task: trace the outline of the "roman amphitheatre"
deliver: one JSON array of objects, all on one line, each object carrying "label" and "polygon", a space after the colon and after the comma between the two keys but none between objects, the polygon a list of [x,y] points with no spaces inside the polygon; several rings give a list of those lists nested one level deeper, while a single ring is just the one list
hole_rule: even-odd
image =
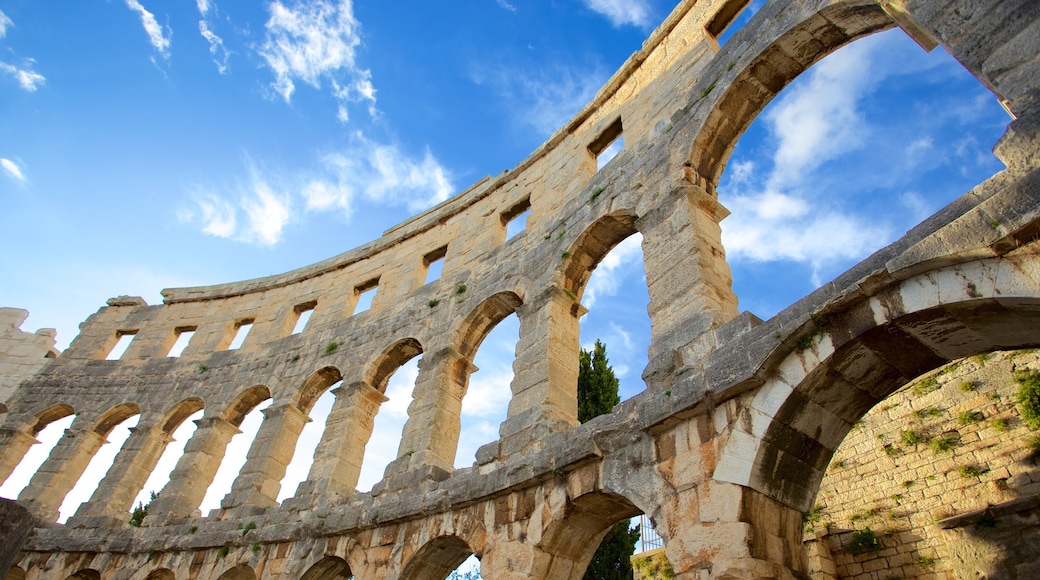
[{"label": "roman amphitheatre", "polygon": [[[825,554],[819,541],[803,543],[824,476],[845,460],[842,441],[896,436],[866,414],[875,407],[897,418],[907,392],[936,397],[983,378],[950,379],[988,365],[1010,373],[1040,366],[1023,351],[1040,345],[1040,7],[1033,0],[770,0],[721,47],[717,39],[746,5],[746,0],[682,1],[584,109],[518,166],[477,183],[363,246],[291,272],[215,286],[165,289],[161,305],[118,296],[84,322],[72,346],[55,358],[47,336],[18,331],[23,314],[5,309],[0,381],[0,479],[8,476],[46,425],[73,414],[74,421],[16,502],[36,519],[19,519],[17,509],[5,501],[3,557],[11,578],[144,579],[348,578],[443,578],[472,553],[484,578],[580,579],[600,538],[614,522],[643,513],[652,521],[677,579],[837,577],[836,563],[869,579],[921,575],[1035,578],[1040,570],[999,542],[971,557],[970,531],[1035,519],[1038,488],[1014,473],[1005,478],[999,504],[959,508],[942,518],[958,539],[954,569],[933,556],[874,551],[868,562]],[[926,49],[947,50],[1003,103],[1013,118],[993,151],[1005,168],[969,191],[950,192],[954,201],[902,237],[768,320],[738,310],[719,229],[728,212],[717,200],[716,187],[737,139],[773,97],[810,66],[847,43],[896,26]],[[641,233],[652,331],[645,391],[586,424],[576,421],[578,326],[588,276],[611,248]],[[521,322],[508,413],[497,440],[480,448],[472,468],[454,469],[462,403],[477,348],[498,322],[515,313]],[[355,492],[362,456],[391,373],[418,355],[423,355],[397,456],[371,493]],[[199,513],[201,498],[245,414],[268,398],[273,401],[231,491],[212,514]],[[64,525],[54,524],[58,507],[114,426],[134,414],[141,419],[95,493]],[[313,402],[335,384],[335,402],[309,473],[293,498],[277,503],[278,487]],[[175,428],[199,409],[205,412],[172,475],[139,528],[127,524],[127,514]],[[622,134],[625,148],[599,171],[596,156]],[[180,333],[194,333],[181,357],[166,357]],[[506,240],[507,223],[526,213],[525,232]],[[443,258],[441,280],[423,285],[426,267]],[[358,295],[375,288],[371,309],[354,316]],[[105,358],[122,337],[133,337],[121,360]],[[241,349],[227,350],[238,328],[252,327]],[[291,333],[302,313],[313,312],[306,333]]]}]

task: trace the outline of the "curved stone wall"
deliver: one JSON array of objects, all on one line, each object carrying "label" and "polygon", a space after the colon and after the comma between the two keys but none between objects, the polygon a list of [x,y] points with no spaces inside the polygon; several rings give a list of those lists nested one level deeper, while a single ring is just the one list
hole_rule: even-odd
[{"label": "curved stone wall", "polygon": [[[721,48],[714,38],[744,3],[684,1],[585,108],[518,167],[483,181],[360,248],[287,274],[211,287],[164,290],[161,306],[131,297],[115,298],[88,320],[68,350],[28,380],[9,398],[0,437],[0,477],[6,478],[45,425],[73,413],[76,419],[18,500],[44,522],[53,522],[59,505],[113,426],[139,412],[140,421],[98,489],[65,526],[39,525],[18,563],[26,578],[438,578],[471,552],[487,578],[579,578],[603,533],[617,520],[645,512],[665,539],[668,558],[681,578],[789,578],[806,574],[800,512],[809,510],[830,458],[853,424],[873,405],[914,377],[966,355],[1040,345],[1040,122],[1039,5],[1028,0],[955,1],[771,0]],[[995,151],[1007,167],[891,245],[766,322],[738,311],[717,223],[729,213],[716,200],[715,185],[737,138],[769,100],[806,68],[843,44],[898,24],[922,44],[942,44],[1018,115]],[[644,392],[590,423],[576,425],[579,302],[590,273],[611,248],[636,231],[642,234],[652,338]],[[476,349],[493,326],[514,312],[521,321],[510,404],[499,440],[480,449],[473,468],[453,469],[460,408]],[[397,457],[371,494],[354,492],[360,461],[389,377],[402,363],[422,354],[420,369]],[[266,398],[273,400],[234,487],[213,514],[198,513],[202,495],[245,414]],[[274,501],[294,445],[316,397],[342,380],[309,476],[290,501]],[[141,529],[126,526],[125,515],[176,426],[200,408],[206,413]],[[597,172],[598,148],[622,131],[626,149]],[[529,208],[525,231],[506,241],[506,223]],[[181,357],[167,356],[179,333],[195,332]],[[444,257],[441,279],[423,285],[429,262]],[[104,360],[115,343],[134,336],[121,360]],[[375,288],[370,310],[355,313],[359,295]],[[305,332],[291,334],[298,316],[314,309]],[[240,349],[227,348],[241,328],[251,329]]]}]

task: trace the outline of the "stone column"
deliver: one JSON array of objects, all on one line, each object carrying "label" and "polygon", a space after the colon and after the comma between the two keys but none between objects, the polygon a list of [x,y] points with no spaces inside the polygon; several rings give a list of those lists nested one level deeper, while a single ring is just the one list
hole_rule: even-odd
[{"label": "stone column", "polygon": [[19,496],[18,501],[32,512],[34,516],[42,520],[52,522],[57,521],[59,508],[67,495],[77,483],[90,461],[103,444],[107,443],[106,438],[92,430],[71,428],[65,430],[64,434],[45,461]]},{"label": "stone column", "polygon": [[6,481],[31,447],[31,446],[40,442],[32,435],[24,430],[4,428],[0,430],[0,484]]},{"label": "stone column", "polygon": [[737,315],[737,299],[732,290],[732,277],[721,242],[721,229],[718,223],[730,213],[714,197],[698,186],[685,182],[674,185],[669,197],[671,203],[664,203],[639,219],[636,225],[643,235],[642,247],[650,302],[648,308],[652,323],[651,332],[650,362],[644,376],[650,386],[666,382],[668,377],[677,366],[694,363],[715,347],[710,341],[697,339],[707,338],[709,332]]},{"label": "stone column", "polygon": [[336,398],[326,422],[326,427],[315,453],[308,479],[300,484],[292,502],[302,508],[313,505],[319,500],[323,503],[334,503],[337,496],[353,494],[356,489],[366,446],[372,433],[375,416],[381,404],[388,400],[386,396],[363,381],[341,385],[332,391]]},{"label": "stone column", "polygon": [[130,511],[133,507],[133,501],[144,485],[154,469],[171,438],[162,428],[153,426],[139,426],[130,429],[131,434],[116,457],[113,464],[87,503],[81,504],[74,517],[69,520],[67,525],[74,527],[111,527],[127,525]]},{"label": "stone column", "polygon": [[307,414],[290,403],[276,407],[270,407],[262,411],[264,419],[248,452],[246,461],[231,490],[221,501],[221,508],[226,511],[260,510],[278,505],[277,498],[286,469],[293,457],[300,434],[310,419]]},{"label": "stone column", "polygon": [[424,355],[419,364],[419,372],[413,392],[413,399],[408,409],[408,418],[399,448],[397,459],[387,467],[387,476],[422,467],[432,468],[427,470],[434,479],[445,479],[452,471],[461,427],[460,418],[462,403],[468,384],[469,376],[478,369],[455,349],[449,346]]},{"label": "stone column", "polygon": [[218,470],[231,438],[241,432],[236,426],[220,417],[202,418],[196,421],[197,429],[186,445],[184,452],[172,473],[169,481],[149,508],[149,515],[145,518],[144,525],[160,525],[199,516],[199,507]]},{"label": "stone column", "polygon": [[520,307],[517,311],[520,322],[520,336],[517,346],[517,356],[513,364],[514,378],[511,384],[512,397],[509,404],[507,418],[500,428],[500,457],[506,457],[520,451],[541,440],[550,433],[565,430],[577,425],[577,384],[579,353],[579,318],[587,311],[577,301],[575,296],[556,286],[552,286]]}]

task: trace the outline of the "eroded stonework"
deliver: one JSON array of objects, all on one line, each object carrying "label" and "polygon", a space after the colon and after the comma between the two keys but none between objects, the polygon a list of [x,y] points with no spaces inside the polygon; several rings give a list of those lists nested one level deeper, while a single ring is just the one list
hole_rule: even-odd
[{"label": "eroded stonework", "polygon": [[[7,477],[44,425],[75,412],[73,424],[17,500],[43,522],[56,520],[57,508],[115,424],[139,412],[140,421],[94,495],[64,526],[38,525],[15,571],[27,578],[442,578],[471,552],[480,558],[484,578],[580,578],[599,540],[613,522],[643,512],[663,536],[669,561],[680,578],[804,578],[809,568],[802,546],[802,512],[809,510],[830,458],[853,424],[870,408],[913,378],[964,356],[1040,345],[1040,5],[1032,0],[771,0],[721,48],[715,38],[744,5],[744,0],[697,2],[684,0],[585,108],[518,167],[485,180],[362,247],[286,274],[210,287],[164,290],[161,306],[122,296],[88,319],[68,350],[22,384],[9,398],[0,437],[0,479]],[[735,141],[771,98],[814,62],[853,40],[898,25],[923,45],[941,44],[1017,115],[994,151],[1006,167],[900,239],[766,322],[738,310],[717,224],[727,215],[714,191]],[[591,422],[576,424],[579,301],[592,270],[612,247],[636,232],[642,234],[652,339],[645,391]],[[453,469],[461,403],[479,344],[496,323],[514,312],[521,321],[510,404],[497,441],[482,448],[472,468]],[[422,359],[397,458],[371,493],[355,493],[360,462],[390,374],[419,353]],[[213,514],[199,514],[201,499],[245,413],[267,398],[274,399],[232,490]],[[342,379],[309,476],[291,500],[275,502],[292,450],[315,399]],[[200,408],[206,413],[141,529],[127,526],[126,514],[177,425]],[[626,148],[597,173],[596,150],[621,131]],[[506,222],[530,208],[524,232],[506,241]],[[135,337],[120,361],[102,360],[124,334]],[[423,286],[428,262],[444,256],[441,280]],[[166,356],[180,333],[195,332],[180,358]],[[377,288],[370,311],[353,314],[360,292]],[[239,326],[253,327],[241,349],[226,350]],[[298,315],[314,308],[306,332],[291,334]]]}]

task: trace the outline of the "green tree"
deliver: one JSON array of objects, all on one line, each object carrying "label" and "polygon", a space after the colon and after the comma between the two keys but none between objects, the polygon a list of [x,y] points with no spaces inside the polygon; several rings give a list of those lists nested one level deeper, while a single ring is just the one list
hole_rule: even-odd
[{"label": "green tree", "polygon": [[[581,348],[579,358],[578,393],[578,419],[582,424],[595,417],[610,412],[613,407],[621,401],[618,392],[618,381],[606,356],[606,348],[598,338],[591,353]],[[639,525],[629,528],[629,522],[625,520],[614,524],[601,543],[584,574],[585,580],[631,580],[633,573],[630,558],[633,553],[640,534]]]},{"label": "green tree", "polygon": [[131,526],[139,527],[146,516],[148,512],[148,508],[153,501],[159,496],[155,491],[149,491],[150,497],[148,503],[144,504],[141,502],[132,510],[129,522]]}]

